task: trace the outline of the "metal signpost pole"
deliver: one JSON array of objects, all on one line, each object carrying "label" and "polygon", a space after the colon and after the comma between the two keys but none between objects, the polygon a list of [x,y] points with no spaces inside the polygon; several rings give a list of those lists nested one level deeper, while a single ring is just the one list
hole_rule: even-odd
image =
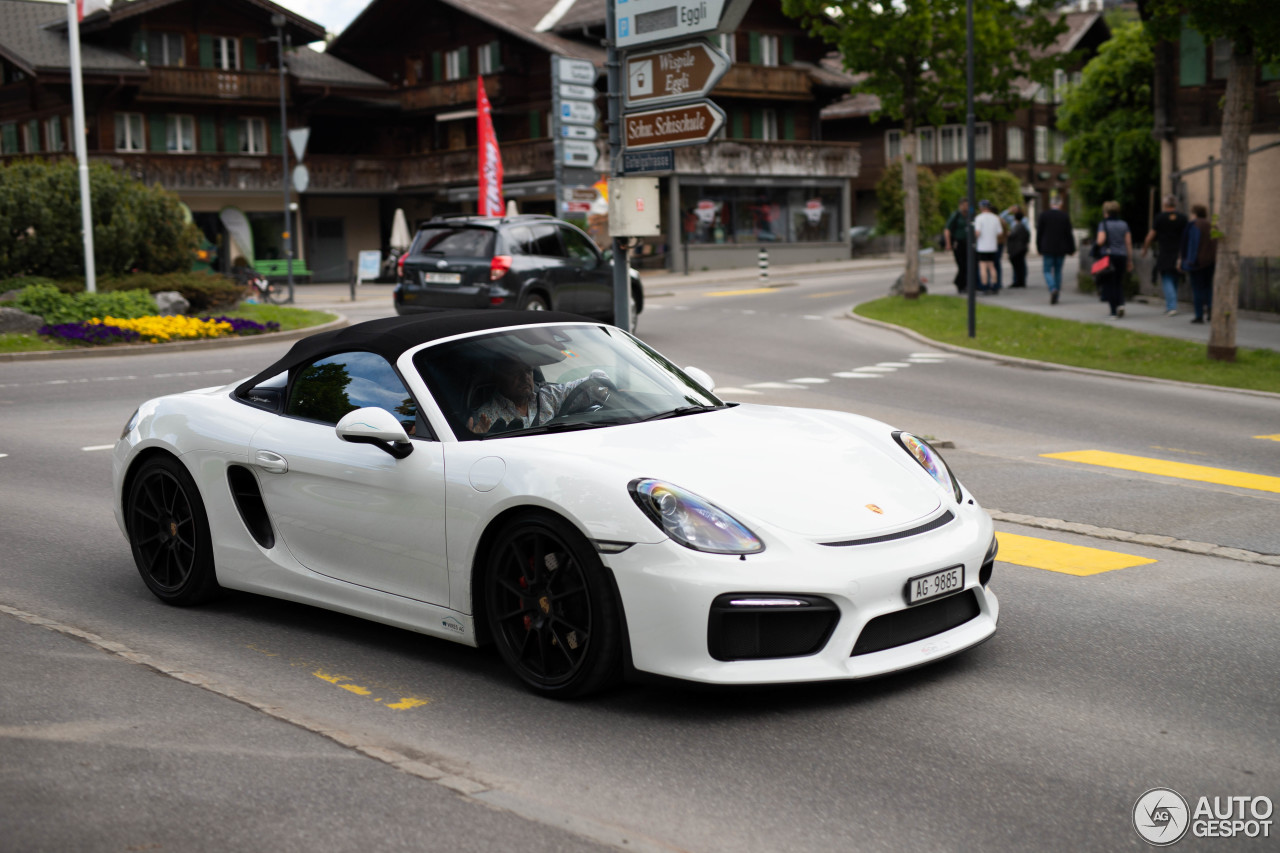
[{"label": "metal signpost pole", "polygon": [[295,295],[293,274],[292,229],[292,219],[290,209],[290,200],[288,160],[288,145],[284,138],[286,131],[286,82],[284,68],[284,31],[285,17],[279,13],[272,16],[272,23],[276,26],[277,34],[280,98],[280,143],[282,150],[282,172],[284,227],[283,235],[286,260],[288,295],[287,303],[293,303]]},{"label": "metal signpost pole", "polygon": [[68,28],[71,51],[71,76],[73,103],[73,123],[75,154],[77,159],[81,206],[81,220],[86,282],[86,292],[96,293],[96,272],[93,237],[90,182],[85,133],[85,116],[77,3],[69,0],[68,5]]},{"label": "metal signpost pole", "polygon": [[968,220],[966,224],[966,239],[968,243],[966,254],[966,279],[968,310],[968,334],[970,338],[976,337],[976,308],[977,266],[976,243],[973,224],[977,209],[976,205],[974,140],[975,132],[974,93],[974,29],[973,0],[967,0],[967,57],[966,61],[967,87],[966,143]]},{"label": "metal signpost pole", "polygon": [[[608,112],[610,175],[617,178],[622,176],[622,90],[621,67],[617,47],[617,25],[616,0],[607,0],[607,55],[606,62],[608,94]],[[614,314],[616,326],[625,330],[631,329],[627,244],[622,238],[613,234],[614,223],[611,223],[611,232],[613,256]]]}]

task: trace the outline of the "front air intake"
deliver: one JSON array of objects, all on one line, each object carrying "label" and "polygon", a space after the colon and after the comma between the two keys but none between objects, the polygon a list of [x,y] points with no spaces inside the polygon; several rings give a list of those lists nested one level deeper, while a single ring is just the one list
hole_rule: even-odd
[{"label": "front air intake", "polygon": [[708,650],[713,659],[725,661],[771,659],[814,655],[824,647],[839,619],[839,610],[829,599],[814,596],[752,593],[748,594],[723,594],[714,600],[710,610],[708,628]]}]

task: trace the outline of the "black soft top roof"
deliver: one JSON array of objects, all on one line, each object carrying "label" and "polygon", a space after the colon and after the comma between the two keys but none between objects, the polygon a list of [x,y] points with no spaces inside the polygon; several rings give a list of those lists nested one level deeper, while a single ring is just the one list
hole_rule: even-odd
[{"label": "black soft top roof", "polygon": [[442,310],[376,319],[309,336],[296,342],[282,358],[237,387],[236,393],[241,394],[282,372],[327,356],[343,352],[366,351],[380,355],[393,364],[405,351],[421,344],[459,335],[503,328],[560,323],[594,322],[589,318],[562,312],[537,312],[489,309],[466,311]]}]

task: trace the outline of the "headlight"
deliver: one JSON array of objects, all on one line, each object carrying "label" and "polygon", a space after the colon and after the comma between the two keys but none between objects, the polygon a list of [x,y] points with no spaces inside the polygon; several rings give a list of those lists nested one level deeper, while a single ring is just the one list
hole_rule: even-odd
[{"label": "headlight", "polygon": [[896,431],[892,434],[898,444],[912,456],[938,484],[951,491],[957,502],[961,502],[963,498],[960,485],[938,452],[922,439],[906,432]]},{"label": "headlight", "polygon": [[135,410],[128,420],[122,431],[120,438],[122,439],[126,438],[131,431],[136,427],[139,419],[140,412],[140,408]]},{"label": "headlight", "polygon": [[745,554],[762,552],[765,546],[751,531],[722,510],[700,497],[668,483],[650,479],[636,479],[629,484],[629,491],[638,505],[652,521],[677,543],[697,551],[720,554]]}]

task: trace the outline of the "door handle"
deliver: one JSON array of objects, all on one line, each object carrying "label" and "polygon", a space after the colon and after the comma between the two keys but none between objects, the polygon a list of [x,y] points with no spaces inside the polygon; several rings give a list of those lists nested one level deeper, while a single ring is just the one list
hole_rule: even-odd
[{"label": "door handle", "polygon": [[288,470],[288,462],[284,457],[272,451],[266,450],[258,450],[255,455],[254,461],[257,466],[270,473],[286,473]]}]

